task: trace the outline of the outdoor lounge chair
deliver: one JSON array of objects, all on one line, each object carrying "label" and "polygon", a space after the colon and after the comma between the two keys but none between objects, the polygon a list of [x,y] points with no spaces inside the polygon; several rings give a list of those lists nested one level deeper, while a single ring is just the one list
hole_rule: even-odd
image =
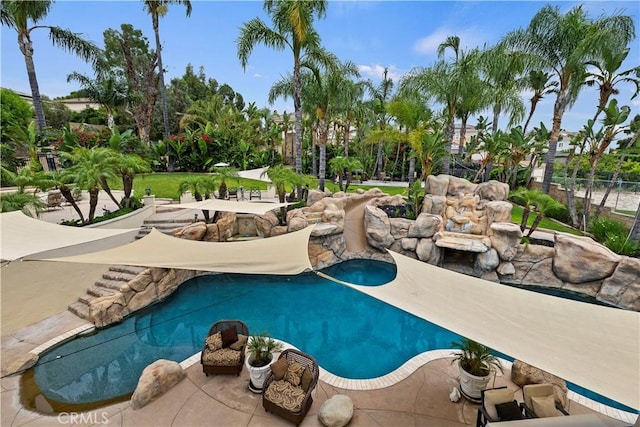
[{"label": "outdoor lounge chair", "polygon": [[58,190],[53,190],[48,192],[47,197],[46,204],[47,202],[47,209],[56,208],[62,208],[62,203],[64,199],[60,191]]},{"label": "outdoor lounge chair", "polygon": [[553,389],[553,385],[548,383],[544,383],[542,384],[531,384],[523,386],[523,400],[524,398],[523,408],[528,418],[541,418],[565,415],[570,415],[559,403],[555,401]]},{"label": "outdoor lounge chair", "polygon": [[514,392],[504,387],[500,387],[481,391],[481,403],[478,409],[476,427],[483,427],[490,423],[494,423],[502,421],[508,421],[519,420],[525,418],[524,409],[517,402],[514,398]]},{"label": "outdoor lounge chair", "polygon": [[254,187],[250,189],[250,200],[256,199],[261,200],[261,192],[259,188],[255,187]]},{"label": "outdoor lounge chair", "polygon": [[212,325],[210,329],[201,353],[201,362],[204,374],[235,374],[240,375],[244,365],[245,356],[244,351],[249,335],[249,331],[247,325],[243,322],[239,320],[220,320]]},{"label": "outdoor lounge chair", "polygon": [[239,200],[238,195],[238,190],[235,188],[230,188],[227,193],[227,197],[230,201],[233,198],[237,199],[235,200],[237,201]]},{"label": "outdoor lounge chair", "polygon": [[265,381],[263,389],[263,406],[266,411],[274,413],[298,425],[302,422],[313,402],[311,394],[318,381],[319,375],[319,368],[315,359],[309,355],[294,349],[287,349],[282,352],[276,362],[271,365],[271,371]]}]

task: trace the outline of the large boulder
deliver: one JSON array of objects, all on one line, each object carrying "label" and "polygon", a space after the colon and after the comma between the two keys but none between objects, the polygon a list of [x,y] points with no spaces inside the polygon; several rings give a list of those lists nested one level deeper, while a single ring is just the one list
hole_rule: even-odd
[{"label": "large boulder", "polygon": [[446,207],[447,199],[445,195],[439,196],[441,195],[426,194],[423,200],[422,213],[435,214],[433,215],[444,216]]},{"label": "large boulder", "polygon": [[421,213],[409,228],[407,237],[420,238],[425,238],[432,237],[435,233],[439,231],[442,225],[442,217],[438,215],[431,214],[425,213]]},{"label": "large boulder", "polygon": [[[497,222],[501,222],[510,223],[511,219],[512,203],[505,201],[491,201],[486,203],[485,210],[487,225],[490,227],[492,223]],[[491,229],[485,231],[488,236],[492,233]]]},{"label": "large boulder", "polygon": [[554,247],[553,270],[556,276],[561,280],[576,284],[604,279],[612,275],[621,259],[621,257],[610,250],[589,238],[583,237],[579,237],[556,234]]},{"label": "large boulder", "polygon": [[500,260],[498,255],[495,249],[492,248],[487,251],[476,254],[474,265],[474,270],[480,274],[494,270],[500,264]]},{"label": "large boulder", "polygon": [[342,427],[347,425],[350,421],[353,415],[354,410],[354,406],[351,398],[345,395],[335,395],[324,402],[321,406],[318,412],[318,418],[322,425],[329,427]]},{"label": "large boulder", "polygon": [[307,198],[307,205],[310,206],[312,205],[323,198],[331,196],[331,192],[329,190],[325,190],[324,192],[317,189],[311,189],[313,190],[309,190]]},{"label": "large boulder", "polygon": [[506,201],[508,198],[509,189],[509,185],[495,180],[490,180],[490,181],[478,184],[475,193],[480,199],[492,201]]},{"label": "large boulder", "polygon": [[397,240],[402,239],[408,237],[408,233],[411,227],[415,221],[404,218],[390,218],[390,232],[394,239]]},{"label": "large boulder", "polygon": [[492,246],[497,252],[501,260],[506,261],[511,261],[516,255],[518,251],[518,246],[522,238],[522,232],[519,226],[512,223],[495,222],[489,226],[492,232],[491,235],[491,242]]},{"label": "large boulder", "polygon": [[184,239],[200,241],[205,235],[207,231],[207,226],[205,222],[201,221],[181,227],[177,228],[172,231],[173,236]]},{"label": "large boulder", "polygon": [[449,195],[470,194],[474,193],[478,185],[467,180],[466,179],[453,176],[449,176],[448,183],[447,194]]},{"label": "large boulder", "polygon": [[369,245],[380,250],[384,250],[392,245],[395,240],[391,234],[390,229],[391,229],[389,219],[385,212],[375,206],[367,205],[364,210],[364,219],[367,238]]},{"label": "large boulder", "polygon": [[442,257],[442,250],[435,245],[434,241],[430,238],[419,239],[415,249],[416,254],[419,260],[426,262],[432,265],[439,265]]},{"label": "large boulder", "polygon": [[141,408],[163,394],[186,377],[185,372],[178,362],[163,359],[159,359],[146,367],[143,371],[141,375],[136,388],[131,398],[131,405],[134,410]]},{"label": "large boulder", "polygon": [[438,196],[446,196],[449,183],[450,175],[440,175],[436,176],[432,175],[429,175],[426,180],[425,187],[425,193]]},{"label": "large boulder", "polygon": [[271,235],[272,228],[278,225],[279,221],[277,216],[274,211],[270,211],[262,215],[255,216],[256,228],[256,232],[259,237],[270,237]]},{"label": "large boulder", "polygon": [[619,307],[636,311],[640,311],[640,259],[635,258],[623,257],[619,263],[612,276],[604,280],[596,299],[615,305]]},{"label": "large boulder", "polygon": [[566,383],[563,379],[519,360],[515,360],[512,365],[511,372],[511,380],[517,385],[521,387],[530,384],[536,384],[549,383],[553,385],[554,393],[554,397],[565,409],[568,403],[567,394],[568,389]]}]

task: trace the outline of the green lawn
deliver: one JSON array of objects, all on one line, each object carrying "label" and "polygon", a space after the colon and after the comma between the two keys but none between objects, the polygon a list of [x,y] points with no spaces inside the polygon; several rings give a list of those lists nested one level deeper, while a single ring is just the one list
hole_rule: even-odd
[{"label": "green lawn", "polygon": [[[145,195],[145,188],[150,188],[152,194],[159,198],[170,198],[175,200],[179,200],[179,195],[178,188],[181,182],[187,179],[200,175],[195,173],[183,173],[176,172],[172,173],[156,173],[136,175],[134,179],[134,195]],[[267,182],[251,179],[239,178],[238,180],[234,179],[227,182],[227,187],[232,188],[241,186],[246,189],[253,187],[257,187],[263,190],[267,190]],[[113,183],[112,188],[118,190],[122,190],[122,182]]]}]

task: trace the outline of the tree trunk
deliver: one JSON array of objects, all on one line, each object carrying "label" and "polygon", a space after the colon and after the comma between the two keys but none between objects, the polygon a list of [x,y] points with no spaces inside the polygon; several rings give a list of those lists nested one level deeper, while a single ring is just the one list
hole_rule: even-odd
[{"label": "tree trunk", "polygon": [[302,175],[302,122],[301,99],[301,86],[302,88],[301,78],[299,58],[295,57],[294,60],[294,105],[295,127],[296,140],[295,141],[295,170],[297,174]]},{"label": "tree trunk", "polygon": [[350,121],[348,118],[347,120],[344,127],[345,131],[344,142],[344,151],[345,157],[348,157],[349,155],[350,132]]},{"label": "tree trunk", "polygon": [[499,104],[495,104],[493,108],[493,115],[492,132],[494,136],[498,129],[498,123],[501,111],[501,107]]},{"label": "tree trunk", "polygon": [[567,89],[563,88],[558,94],[554,107],[553,123],[549,141],[548,149],[545,161],[545,168],[542,186],[542,193],[549,194],[552,179],[558,140],[560,134],[562,117],[566,108],[567,100]]},{"label": "tree trunk", "polygon": [[90,189],[89,190],[89,203],[90,209],[89,207],[88,222],[89,222],[93,221],[98,202],[99,187],[97,185]]},{"label": "tree trunk", "polygon": [[460,135],[458,151],[458,156],[462,157],[464,153],[464,149],[466,140],[466,131],[468,116],[469,115],[465,114],[461,121]]},{"label": "tree trunk", "polygon": [[63,185],[59,187],[60,193],[64,196],[66,201],[71,204],[71,205],[77,214],[78,214],[81,221],[82,223],[86,222],[83,214],[81,210],[78,206],[69,187]]},{"label": "tree trunk", "polygon": [[383,167],[383,142],[379,140],[378,144],[376,157],[375,172],[377,178],[379,181],[382,177]]},{"label": "tree trunk", "polygon": [[523,135],[526,135],[526,131],[532,117],[533,116],[537,106],[538,101],[542,98],[539,95],[535,94],[531,99],[531,108],[523,129]]},{"label": "tree trunk", "polygon": [[449,175],[450,164],[451,150],[454,132],[454,121],[452,117],[448,123],[446,128],[446,132],[445,139],[446,140],[445,153],[442,160],[441,167],[441,173]]},{"label": "tree trunk", "polygon": [[118,209],[121,209],[121,206],[112,193],[107,181],[104,177],[101,180],[101,185],[103,190],[107,193],[110,198],[118,207]]},{"label": "tree trunk", "polygon": [[18,42],[21,52],[24,56],[32,97],[32,101],[36,117],[36,121],[39,132],[43,132],[46,126],[46,122],[44,113],[35,70],[35,66],[33,60],[33,47],[28,30],[18,34]]},{"label": "tree trunk", "polygon": [[634,222],[630,231],[629,238],[635,240],[640,240],[640,206],[636,212],[636,215],[634,221]]},{"label": "tree trunk", "polygon": [[328,125],[324,117],[319,124],[319,165],[319,189],[324,192],[325,188],[326,168],[326,147],[328,136]]},{"label": "tree trunk", "polygon": [[409,187],[410,189],[415,179],[415,168],[416,160],[415,156],[412,156],[409,161],[409,170],[408,175]]}]

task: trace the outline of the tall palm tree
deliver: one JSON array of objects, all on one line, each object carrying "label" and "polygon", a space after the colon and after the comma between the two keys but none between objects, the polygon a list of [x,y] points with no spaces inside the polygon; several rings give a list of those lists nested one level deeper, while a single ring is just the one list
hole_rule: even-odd
[{"label": "tall palm tree", "polygon": [[[55,26],[37,25],[48,16],[54,0],[25,1],[17,0],[3,0],[0,4],[0,20],[2,25],[12,28],[17,32],[17,39],[20,50],[24,57],[31,90],[34,109],[39,132],[43,131],[46,126],[46,122],[33,59],[34,49],[31,37],[31,32],[36,29],[49,29],[49,39],[56,45],[78,56],[85,61],[90,61],[96,58],[100,49],[93,43],[83,39],[80,35],[69,30]],[[34,25],[29,27],[30,20]]]},{"label": "tall palm tree", "polygon": [[164,72],[161,52],[163,47],[160,42],[159,25],[159,21],[161,17],[165,16],[168,11],[169,4],[183,4],[186,8],[186,14],[188,18],[192,10],[191,4],[189,0],[143,0],[144,4],[144,8],[151,16],[155,37],[156,49],[158,60],[159,80],[164,130],[164,135],[166,139],[170,136],[168,112],[166,96],[166,90],[164,80]]},{"label": "tall palm tree", "polygon": [[566,14],[562,14],[557,6],[546,5],[534,16],[527,28],[516,30],[506,35],[503,41],[506,47],[521,51],[533,58],[532,64],[535,69],[552,72],[559,83],[559,87],[554,105],[553,120],[546,160],[542,191],[548,194],[552,178],[558,139],[559,139],[562,119],[566,109],[574,104],[584,81],[586,62],[595,58],[604,46],[626,46],[636,36],[632,17],[618,14],[590,19],[580,5],[571,9]]},{"label": "tall palm tree", "polygon": [[[376,130],[380,135],[384,135],[389,121],[389,116],[387,112],[387,105],[391,100],[393,96],[394,81],[388,76],[388,68],[384,68],[383,75],[381,82],[375,86],[371,80],[366,81],[365,85],[369,92],[372,98],[369,104],[373,111],[376,117]],[[384,141],[381,137],[377,142],[377,151],[376,158],[372,175],[376,175],[377,179],[381,179],[381,175],[383,171],[383,145]]]},{"label": "tall palm tree", "polygon": [[288,49],[293,53],[294,105],[296,144],[296,154],[295,169],[297,174],[302,174],[302,123],[301,92],[302,88],[301,73],[302,63],[305,56],[325,56],[326,52],[321,48],[319,35],[313,27],[314,17],[322,18],[326,15],[327,0],[292,1],[284,0],[265,0],[263,7],[272,20],[273,28],[268,27],[260,18],[255,18],[243,24],[237,41],[237,53],[243,69],[246,69],[248,59],[254,48],[258,43],[279,51]]},{"label": "tall palm tree", "polygon": [[530,109],[523,130],[523,134],[525,134],[531,119],[533,117],[539,101],[543,99],[546,94],[557,93],[559,83],[554,80],[550,80],[553,74],[538,70],[531,70],[528,75],[527,86],[534,91],[534,93],[530,100]]}]

